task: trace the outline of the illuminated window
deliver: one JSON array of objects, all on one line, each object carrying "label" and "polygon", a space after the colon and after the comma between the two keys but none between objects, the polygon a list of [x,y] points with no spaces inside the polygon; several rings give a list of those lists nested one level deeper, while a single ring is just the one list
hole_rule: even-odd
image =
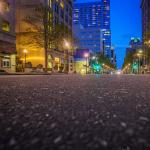
[{"label": "illuminated window", "polygon": [[10,31],[10,26],[9,22],[5,21],[3,21],[2,26],[2,30],[8,32]]},{"label": "illuminated window", "polygon": [[6,68],[10,67],[10,59],[3,59],[2,61],[2,65],[5,69]]},{"label": "illuminated window", "polygon": [[59,63],[60,61],[61,60],[57,57],[54,58],[55,62],[55,63]]}]

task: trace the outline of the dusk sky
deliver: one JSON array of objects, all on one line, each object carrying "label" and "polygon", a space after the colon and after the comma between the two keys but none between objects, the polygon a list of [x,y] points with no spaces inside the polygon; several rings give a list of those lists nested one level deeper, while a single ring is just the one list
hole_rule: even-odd
[{"label": "dusk sky", "polygon": [[[124,60],[125,53],[126,47],[128,47],[131,37],[139,37],[141,38],[142,27],[141,26],[141,18],[140,1],[142,0],[111,0],[111,22],[112,40],[112,46],[114,46],[117,57],[117,64],[118,68],[121,68]],[[91,2],[100,1],[102,0],[77,0],[77,2]]]}]

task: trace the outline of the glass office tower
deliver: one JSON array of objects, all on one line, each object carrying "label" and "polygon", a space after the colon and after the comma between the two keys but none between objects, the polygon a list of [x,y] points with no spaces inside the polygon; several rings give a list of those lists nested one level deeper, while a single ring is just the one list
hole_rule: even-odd
[{"label": "glass office tower", "polygon": [[99,2],[85,3],[74,3],[73,22],[74,34],[79,41],[80,47],[83,48],[88,48],[90,51],[95,52],[100,52],[104,54],[106,56],[110,57],[111,53],[111,39],[110,20],[110,0],[100,0]]}]

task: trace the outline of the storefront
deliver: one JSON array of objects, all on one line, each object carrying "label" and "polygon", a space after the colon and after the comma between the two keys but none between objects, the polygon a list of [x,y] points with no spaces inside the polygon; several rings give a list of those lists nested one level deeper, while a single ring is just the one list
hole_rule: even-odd
[{"label": "storefront", "polygon": [[3,71],[10,73],[15,73],[16,71],[16,50],[15,45],[7,42],[1,41],[0,42],[0,70]]},{"label": "storefront", "polygon": [[52,71],[53,72],[58,72],[73,73],[74,71],[74,57],[70,55],[67,55],[67,57],[64,53],[56,51],[54,51],[48,54],[48,70]]},{"label": "storefront", "polygon": [[16,71],[16,54],[12,54],[8,53],[0,52],[0,70],[5,71],[9,73],[15,73]]}]

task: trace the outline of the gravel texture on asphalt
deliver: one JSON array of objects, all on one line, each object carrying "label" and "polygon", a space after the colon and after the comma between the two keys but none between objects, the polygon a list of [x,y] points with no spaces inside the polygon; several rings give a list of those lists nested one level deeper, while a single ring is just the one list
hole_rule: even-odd
[{"label": "gravel texture on asphalt", "polygon": [[55,76],[51,75],[49,76],[0,76],[0,150],[150,150],[150,76],[120,75],[121,76],[109,75],[90,75],[86,76],[70,75],[57,75]]}]

